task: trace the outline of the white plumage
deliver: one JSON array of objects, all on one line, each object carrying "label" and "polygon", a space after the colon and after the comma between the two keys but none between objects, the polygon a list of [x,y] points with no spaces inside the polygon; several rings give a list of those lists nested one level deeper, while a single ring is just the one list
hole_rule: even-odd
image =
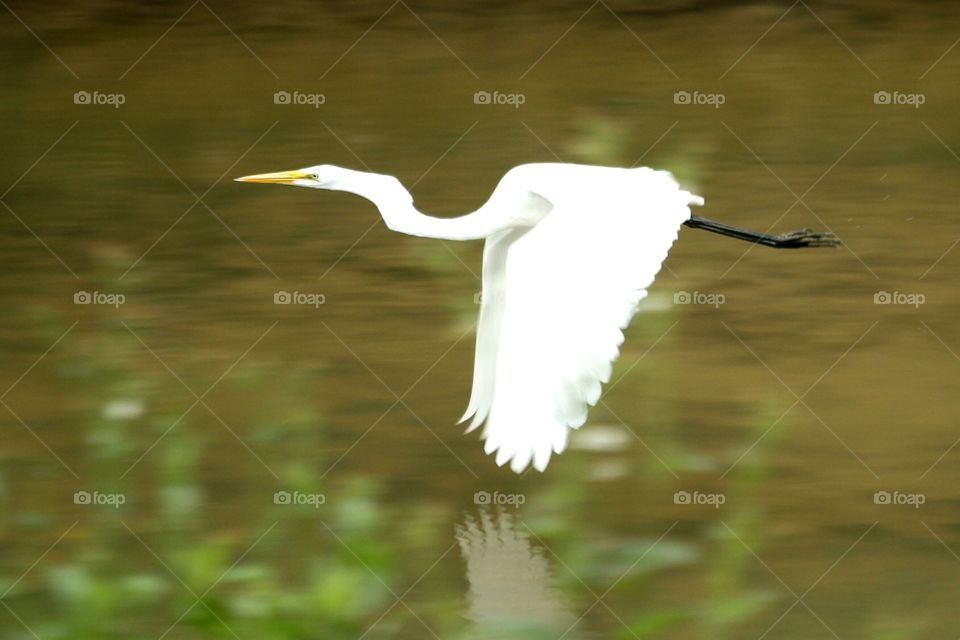
[{"label": "white plumage", "polygon": [[535,184],[540,177],[549,177],[535,192],[552,205],[550,211],[533,227],[504,230],[487,239],[484,254],[483,292],[472,397],[464,419],[472,417],[468,431],[484,423],[485,452],[496,453],[496,462],[520,473],[530,464],[542,472],[553,453],[561,453],[566,446],[569,429],[583,426],[589,409],[600,397],[602,383],[608,382],[626,328],[658,271],[683,222],[690,217],[688,204],[703,202],[680,189],[669,174],[646,169],[617,169],[560,165],[535,165],[514,169]]},{"label": "white plumage", "polygon": [[323,165],[296,171],[245,177],[243,181],[270,182],[353,192],[374,201],[389,228],[413,235],[459,240],[485,238],[482,301],[478,326],[472,395],[462,421],[469,420],[468,432],[482,425],[486,451],[518,473],[531,465],[544,471],[552,454],[565,449],[570,430],[584,425],[589,407],[596,404],[618,355],[624,331],[663,263],[681,225],[690,218],[689,204],[704,204],[702,199],[680,189],[670,173],[643,168],[623,169],[558,163],[521,165],[507,172],[486,204],[474,212],[451,220],[427,216],[414,209],[411,196],[395,178]]}]

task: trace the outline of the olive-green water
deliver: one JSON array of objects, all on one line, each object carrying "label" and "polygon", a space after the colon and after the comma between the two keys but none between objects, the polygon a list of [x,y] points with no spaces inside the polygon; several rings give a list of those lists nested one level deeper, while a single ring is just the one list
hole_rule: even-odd
[{"label": "olive-green water", "polygon": [[[0,635],[4,638],[234,638],[258,640],[313,638],[954,638],[960,633],[960,507],[958,265],[960,10],[947,3],[445,3],[435,2],[234,4],[201,0],[191,5],[9,3],[1,6],[0,164]],[[515,163],[556,160],[668,169],[708,203],[701,214],[749,228],[830,228],[846,243],[840,250],[774,251],[685,228],[632,325],[602,402],[547,472],[516,476],[483,454],[478,437],[455,425],[469,398],[482,245],[411,238],[387,231],[372,205],[351,195],[233,183],[233,176],[329,163],[397,175],[425,210],[449,216],[476,208]],[[284,291],[305,304],[274,304]]]}]

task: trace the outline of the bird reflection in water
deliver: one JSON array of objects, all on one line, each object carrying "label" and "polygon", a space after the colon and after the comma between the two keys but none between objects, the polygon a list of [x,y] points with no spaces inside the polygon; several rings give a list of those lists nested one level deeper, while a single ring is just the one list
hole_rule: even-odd
[{"label": "bird reflection in water", "polygon": [[568,608],[544,549],[531,540],[531,533],[519,517],[510,511],[493,508],[482,508],[477,514],[467,513],[461,524],[455,525],[455,534],[466,564],[466,575],[469,585],[467,616],[474,624],[475,637],[492,638],[556,638],[561,636],[572,639],[577,637],[571,629],[579,621]]}]

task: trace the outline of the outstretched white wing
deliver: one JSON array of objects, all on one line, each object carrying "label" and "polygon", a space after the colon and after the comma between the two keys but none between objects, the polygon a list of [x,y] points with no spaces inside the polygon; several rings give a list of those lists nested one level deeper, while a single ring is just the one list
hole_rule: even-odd
[{"label": "outstretched white wing", "polygon": [[499,466],[509,461],[515,473],[523,470],[531,463],[542,472],[553,452],[561,453],[567,444],[568,428],[578,428],[586,421],[587,409],[599,400],[602,383],[608,382],[625,329],[666,257],[682,223],[690,217],[689,204],[702,204],[702,199],[680,190],[670,174],[644,169],[606,170],[588,185],[563,184],[531,189],[551,203],[552,209],[534,228],[502,232],[490,238],[484,254],[484,304],[478,329],[477,357],[472,399],[464,419],[474,415],[470,430],[484,422],[485,452],[495,452]]}]

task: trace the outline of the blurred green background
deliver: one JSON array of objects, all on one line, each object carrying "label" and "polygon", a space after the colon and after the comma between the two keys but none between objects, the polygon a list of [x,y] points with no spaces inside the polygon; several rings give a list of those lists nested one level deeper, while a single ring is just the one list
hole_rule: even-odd
[{"label": "blurred green background", "polygon": [[[960,538],[957,295],[960,122],[957,118],[960,10],[953,3],[627,2],[279,2],[241,5],[206,0],[194,3],[9,3],[1,7],[0,336],[0,635],[4,638],[548,638],[940,638],[956,636]],[[837,251],[775,252],[685,229],[629,333],[602,404],[547,472],[516,477],[484,455],[476,436],[454,425],[468,401],[482,245],[410,238],[389,233],[370,204],[348,195],[234,184],[234,176],[327,163],[398,175],[423,210],[449,216],[479,207],[509,166],[554,160],[665,168],[707,201],[702,215],[755,229],[832,228],[847,244]],[[273,304],[278,291],[324,295],[320,306]],[[522,105],[474,103],[482,91],[522,97]],[[678,103],[677,92],[723,99],[720,106]],[[314,104],[277,104],[281,91]],[[676,304],[681,294],[724,304]],[[84,292],[103,304],[75,304]]]}]

